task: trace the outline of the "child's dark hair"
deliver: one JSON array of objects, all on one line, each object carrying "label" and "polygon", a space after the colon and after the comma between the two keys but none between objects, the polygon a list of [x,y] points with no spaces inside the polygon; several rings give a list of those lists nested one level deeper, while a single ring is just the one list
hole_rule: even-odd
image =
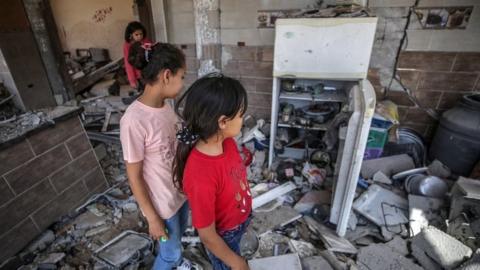
[{"label": "child's dark hair", "polygon": [[144,39],[147,36],[146,29],[140,22],[136,21],[131,21],[127,26],[125,30],[124,38],[126,42],[130,42],[132,37],[131,36],[134,32],[138,30],[142,30]]},{"label": "child's dark hair", "polygon": [[151,84],[155,82],[160,71],[168,68],[174,75],[181,68],[185,68],[185,55],[181,50],[173,45],[166,43],[157,43],[148,48],[140,42],[134,42],[130,48],[128,58],[128,62],[137,69],[141,70],[142,78],[144,83]]},{"label": "child's dark hair", "polygon": [[[244,88],[238,80],[224,76],[218,73],[211,73],[199,79],[191,85],[187,91],[182,95],[176,104],[175,111],[183,121],[183,125],[190,134],[201,140],[205,141],[215,135],[219,130],[219,126],[218,121],[221,116],[225,116],[229,119],[233,119],[239,112],[243,115],[246,111],[248,105],[247,94]],[[178,145],[175,158],[173,164],[173,180],[174,184],[179,191],[183,192],[183,179],[185,166],[189,155],[195,143],[187,143],[180,141]],[[184,109],[180,113],[180,107]]]}]

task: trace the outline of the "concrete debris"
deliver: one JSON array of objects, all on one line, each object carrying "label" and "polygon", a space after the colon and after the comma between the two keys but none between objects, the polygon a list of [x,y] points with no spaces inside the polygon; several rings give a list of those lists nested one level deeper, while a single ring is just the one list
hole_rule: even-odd
[{"label": "concrete debris", "polygon": [[367,226],[357,226],[356,230],[352,231],[347,231],[345,238],[350,241],[352,242],[356,242],[357,240],[367,236],[370,236],[378,240],[384,240],[379,227],[372,224],[368,224]]},{"label": "concrete debris", "polygon": [[256,232],[250,227],[248,227],[246,232],[243,236],[240,243],[240,251],[241,255],[248,259],[251,259],[256,252],[258,251],[259,247],[259,240]]},{"label": "concrete debris", "polygon": [[358,219],[356,215],[352,210],[350,213],[350,214],[348,222],[348,229],[352,230],[353,232],[356,228],[358,223]]},{"label": "concrete debris", "polygon": [[317,251],[315,247],[310,243],[303,241],[295,240],[291,239],[289,242],[290,248],[293,253],[297,253],[298,254],[300,258],[304,258],[313,256],[317,254]]},{"label": "concrete debris", "polygon": [[414,162],[412,158],[406,154],[401,154],[403,155],[398,155],[368,160],[363,161],[361,171],[361,175],[366,179],[371,179],[376,173],[380,171],[387,176],[390,176],[396,173],[409,170],[415,168]]},{"label": "concrete debris", "polygon": [[446,166],[438,160],[434,160],[428,167],[428,174],[434,176],[445,179],[449,178],[451,175],[451,170]]},{"label": "concrete debris", "polygon": [[104,225],[110,220],[110,218],[105,216],[98,216],[89,211],[86,211],[76,218],[73,223],[75,227],[76,230],[86,230]]},{"label": "concrete debris", "polygon": [[284,248],[281,248],[283,252],[280,252],[283,254],[289,251],[289,244],[290,238],[281,234],[277,233],[266,233],[260,237],[259,242],[258,252],[258,256],[253,256],[256,257],[269,257],[274,256],[274,248],[277,244],[278,245]]},{"label": "concrete debris", "polygon": [[407,241],[404,240],[404,239],[399,236],[395,236],[392,240],[386,243],[385,245],[389,247],[394,251],[404,256],[406,256],[410,253],[409,252],[407,245]]},{"label": "concrete debris", "polygon": [[408,196],[409,206],[409,214],[410,236],[412,237],[420,233],[422,229],[426,228],[430,225],[432,225],[439,228],[443,228],[445,223],[445,218],[441,216],[441,210],[444,205],[443,200],[421,196],[410,195]]},{"label": "concrete debris", "polygon": [[136,203],[134,202],[129,202],[127,203],[123,205],[122,204],[122,209],[127,212],[134,212],[138,211],[138,207]]},{"label": "concrete debris", "polygon": [[324,243],[327,249],[331,251],[343,253],[353,254],[357,253],[357,250],[347,239],[337,236],[334,231],[317,222],[312,218],[308,216],[304,216],[303,218],[307,224],[310,229],[319,236]]},{"label": "concrete debris", "polygon": [[382,244],[374,244],[366,247],[361,248],[357,256],[357,261],[358,269],[363,270],[383,270],[387,269],[398,270],[422,270],[422,267],[416,264],[411,260],[396,252],[390,248],[386,245]]},{"label": "concrete debris", "polygon": [[85,236],[87,237],[91,237],[100,234],[109,230],[110,228],[110,226],[104,225],[102,226],[91,229],[87,231],[86,230]]},{"label": "concrete debris", "polygon": [[42,251],[46,249],[54,240],[55,242],[55,236],[54,232],[50,230],[46,230],[35,240],[28,246],[25,250],[32,253]]},{"label": "concrete debris", "polygon": [[408,223],[407,213],[408,209],[408,201],[404,198],[392,192],[377,185],[371,185],[366,192],[356,199],[353,205],[354,210],[361,214],[365,217],[379,226],[383,226],[387,225],[390,226]]},{"label": "concrete debris", "polygon": [[412,251],[415,247],[415,251],[413,254],[421,263],[425,268],[432,267],[430,263],[424,265],[423,254],[442,267],[446,269],[454,269],[466,260],[470,258],[472,254],[472,250],[468,247],[456,239],[432,226],[430,226],[423,230],[412,239]]},{"label": "concrete debris", "polygon": [[479,270],[480,268],[480,249],[477,249],[471,258],[463,264],[457,269],[461,270]]},{"label": "concrete debris", "polygon": [[283,195],[288,193],[293,190],[297,188],[295,184],[291,182],[287,182],[269,191],[258,196],[253,198],[252,207],[253,211],[254,210],[259,207],[264,205],[269,202],[274,200]]},{"label": "concrete debris", "polygon": [[449,217],[450,219],[454,219],[467,209],[471,209],[468,211],[474,213],[479,213],[475,218],[480,218],[480,200],[480,181],[473,179],[466,178],[460,177],[457,181],[452,189],[451,194],[452,199],[451,200],[450,214]]},{"label": "concrete debris", "polygon": [[331,192],[323,190],[313,190],[308,192],[295,204],[294,209],[299,212],[302,213],[306,213],[311,212],[315,205],[322,204],[330,204],[331,200]]},{"label": "concrete debris", "polygon": [[280,228],[297,220],[303,216],[290,207],[285,206],[281,206],[270,212],[264,212],[256,213],[253,218],[250,225],[256,232],[260,236],[265,233],[269,232],[276,228]]},{"label": "concrete debris", "polygon": [[248,261],[249,266],[251,270],[262,270],[281,269],[298,270],[302,270],[302,265],[298,254],[290,254],[272,257],[261,258]]},{"label": "concrete debris", "polygon": [[461,214],[455,219],[450,221],[448,225],[447,233],[456,239],[473,249],[475,249],[479,246],[480,242],[480,238],[475,236],[480,235],[473,231],[473,226],[474,222],[470,223],[466,214]]},{"label": "concrete debris", "polygon": [[392,180],[381,171],[379,171],[373,175],[373,181],[377,183],[386,184],[391,185],[392,184]]},{"label": "concrete debris", "polygon": [[46,268],[55,267],[54,269],[56,269],[56,265],[58,263],[65,258],[66,254],[64,253],[51,253],[47,255],[47,257],[39,261],[39,268],[43,269]]},{"label": "concrete debris", "polygon": [[302,257],[301,262],[303,269],[304,270],[334,270],[326,259],[321,256],[311,256],[313,257],[303,258]]}]

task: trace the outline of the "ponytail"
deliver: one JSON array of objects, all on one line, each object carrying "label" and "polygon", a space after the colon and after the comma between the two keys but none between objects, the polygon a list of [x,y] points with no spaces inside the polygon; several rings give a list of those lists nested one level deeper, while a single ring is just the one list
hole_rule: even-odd
[{"label": "ponytail", "polygon": [[[233,119],[239,112],[243,114],[247,109],[247,94],[244,88],[238,80],[224,76],[218,73],[211,73],[195,81],[183,95],[179,99],[175,106],[175,110],[177,114],[183,121],[183,127],[177,134],[177,139],[179,140],[173,165],[173,182],[176,188],[183,193],[183,184],[184,172],[188,158],[195,144],[199,140],[205,141],[218,133],[219,129],[218,120],[221,116],[225,116],[229,119]],[[181,107],[184,109],[180,112]]]}]

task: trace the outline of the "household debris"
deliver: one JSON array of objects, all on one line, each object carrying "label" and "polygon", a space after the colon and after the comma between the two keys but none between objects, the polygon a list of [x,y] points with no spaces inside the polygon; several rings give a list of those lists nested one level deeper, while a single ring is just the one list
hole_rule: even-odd
[{"label": "household debris", "polygon": [[133,231],[125,231],[94,252],[94,258],[116,268],[120,268],[129,263],[132,259],[141,260],[143,256],[152,256],[154,244],[148,235],[140,234]]},{"label": "household debris", "polygon": [[[327,143],[333,133],[340,137],[341,124],[333,126],[320,141],[315,136],[284,133],[277,150],[290,151],[300,150],[297,159],[284,158],[276,161],[268,169],[266,159],[269,123],[249,117],[237,141],[245,163],[253,201],[253,219],[241,242],[241,252],[252,267],[267,267],[271,269],[286,269],[287,262],[300,269],[434,269],[465,266],[471,267],[475,257],[459,256],[460,252],[475,250],[480,242],[480,186],[478,180],[461,178],[449,189],[456,177],[439,160],[425,165],[423,142],[408,131],[396,132],[401,135],[396,142],[387,141],[380,158],[367,160],[363,163],[345,238],[339,237],[329,221],[336,167],[336,149]],[[152,265],[156,251],[148,236],[146,224],[128,186],[119,138],[119,119],[127,107],[121,99],[129,94],[122,85],[118,96],[113,96],[115,81],[108,78],[91,89],[91,95],[79,103],[84,109],[82,119],[109,182],[114,186],[103,193],[93,196],[74,213],[62,219],[18,255],[25,267],[36,267],[64,269],[147,269]],[[199,263],[206,269],[211,269],[207,254],[196,233],[191,227],[182,238],[185,256]],[[445,246],[458,248],[457,256],[432,255],[432,246],[424,243],[430,238],[445,239]],[[316,116],[306,119],[312,122],[323,120]]]}]

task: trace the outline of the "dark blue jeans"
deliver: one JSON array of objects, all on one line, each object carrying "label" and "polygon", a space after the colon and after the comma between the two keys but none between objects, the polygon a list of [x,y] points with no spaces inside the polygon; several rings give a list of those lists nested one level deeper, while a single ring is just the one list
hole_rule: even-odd
[{"label": "dark blue jeans", "polygon": [[[220,235],[228,246],[229,246],[231,250],[235,252],[236,254],[240,255],[240,242],[242,237],[246,231],[251,219],[251,215],[247,220],[236,228],[228,231],[222,232]],[[213,268],[213,270],[230,270],[231,268],[218,258],[209,251],[207,250],[208,255]]]}]

